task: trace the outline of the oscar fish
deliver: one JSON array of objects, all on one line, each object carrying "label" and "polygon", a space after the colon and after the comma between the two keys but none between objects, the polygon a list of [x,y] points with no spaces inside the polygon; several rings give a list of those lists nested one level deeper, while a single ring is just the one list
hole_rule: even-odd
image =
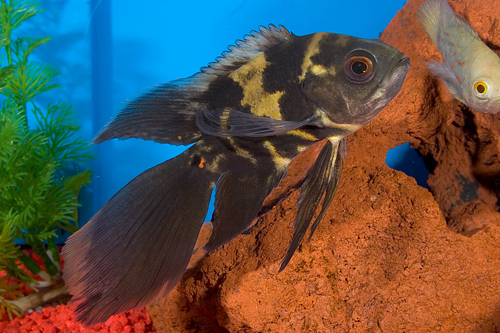
[{"label": "oscar fish", "polygon": [[[293,35],[285,27],[271,25],[252,32],[194,76],[161,84],[128,103],[94,139],[95,144],[112,139],[136,138],[177,145],[193,145],[179,155],[147,170],[132,180],[118,192],[78,231],[69,238],[62,252],[65,262],[63,277],[71,293],[77,320],[87,326],[106,321],[112,315],[144,306],[168,294],[180,280],[187,266],[209,205],[212,191],[216,188],[214,213],[212,217],[213,233],[204,247],[210,253],[248,229],[260,210],[265,198],[284,176],[292,159],[314,143],[325,139],[325,144],[302,186],[292,240],[282,262],[280,271],[285,268],[309,227],[311,236],[332,200],[338,185],[346,147],[345,137],[368,124],[399,91],[409,68],[409,59],[395,48],[381,41],[323,32],[302,36]],[[319,217],[311,224],[314,213],[323,199]]]},{"label": "oscar fish", "polygon": [[446,0],[429,0],[420,5],[417,17],[422,27],[432,41],[437,47],[443,59],[442,64],[432,60],[428,66],[432,72],[443,80],[453,97],[469,107],[479,112],[494,114],[500,112],[500,59],[479,37],[467,21],[456,14]]}]

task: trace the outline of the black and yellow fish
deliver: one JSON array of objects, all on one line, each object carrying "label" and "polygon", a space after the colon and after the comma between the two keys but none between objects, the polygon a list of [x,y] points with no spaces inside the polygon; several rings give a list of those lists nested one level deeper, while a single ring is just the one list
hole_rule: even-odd
[{"label": "black and yellow fish", "polygon": [[213,233],[204,249],[213,251],[246,230],[259,212],[265,198],[284,176],[292,159],[314,143],[322,140],[326,142],[301,189],[293,238],[281,266],[281,270],[285,268],[302,239],[323,196],[323,202],[320,214],[311,227],[312,234],[332,200],[339,182],[345,150],[345,137],[368,123],[399,92],[409,67],[409,59],[395,48],[380,41],[322,32],[303,36],[295,36],[282,26],[271,25],[253,32],[195,75],[159,85],[128,104],[93,140],[98,143],[115,138],[137,138],[178,145],[195,144],[181,154],[140,174],[110,199],[83,228],[70,237],[62,252],[65,259],[64,278],[75,303],[77,320],[87,325],[103,322],[112,315],[145,305],[168,294],[180,280],[186,268],[205,217],[213,188],[217,186],[213,217]]}]

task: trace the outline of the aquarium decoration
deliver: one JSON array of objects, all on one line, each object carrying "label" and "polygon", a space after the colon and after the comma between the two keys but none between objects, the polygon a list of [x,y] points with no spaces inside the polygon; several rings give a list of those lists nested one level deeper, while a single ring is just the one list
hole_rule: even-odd
[{"label": "aquarium decoration", "polygon": [[[0,250],[0,314],[9,318],[43,302],[47,290],[57,288],[66,292],[61,279],[60,259],[55,241],[57,228],[72,233],[78,229],[78,195],[82,186],[89,183],[92,172],[78,165],[88,162],[93,156],[88,143],[75,135],[79,129],[72,107],[64,101],[42,106],[34,100],[38,95],[59,87],[52,79],[60,73],[58,69],[47,63],[33,61],[29,58],[37,48],[49,41],[51,37],[40,37],[18,36],[18,29],[23,23],[42,11],[34,1],[0,0],[0,55],[1,59],[0,78]],[[15,241],[22,238],[43,261],[43,266],[37,263],[23,252]],[[34,295],[23,297],[21,290],[27,288],[36,291]],[[13,285],[12,280],[18,281]]]}]

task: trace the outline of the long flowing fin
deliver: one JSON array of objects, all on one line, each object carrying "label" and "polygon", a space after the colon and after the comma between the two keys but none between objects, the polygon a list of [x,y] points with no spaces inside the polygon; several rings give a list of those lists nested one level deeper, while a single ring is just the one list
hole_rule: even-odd
[{"label": "long flowing fin", "polygon": [[421,5],[417,13],[417,17],[422,27],[426,32],[434,44],[438,46],[438,37],[440,29],[445,29],[448,27],[452,27],[455,29],[461,29],[474,38],[480,40],[478,35],[466,20],[456,14],[446,0],[428,0]]},{"label": "long flowing fin", "polygon": [[110,316],[128,310],[144,306],[161,297],[165,296],[180,280],[190,259],[197,237],[207,211],[211,194],[219,175],[194,165],[189,165],[190,152],[193,147],[180,155],[146,171],[135,178],[110,199],[106,205],[81,229],[69,238],[62,252],[65,262],[63,277],[73,297],[71,303],[76,304],[76,316],[79,322],[87,326],[106,321]]},{"label": "long flowing fin", "polygon": [[[298,199],[298,210],[294,225],[294,233],[286,254],[281,264],[280,272],[286,267],[304,236],[309,226],[323,195],[327,192],[324,205],[320,214],[321,218],[334,195],[340,174],[345,152],[339,152],[339,146],[344,145],[343,140],[339,142],[334,142],[327,140],[320,153],[313,167],[301,188],[301,192]],[[313,226],[315,229],[319,221],[317,220]]]},{"label": "long flowing fin", "polygon": [[308,240],[309,242],[311,238],[319,223],[322,219],[333,199],[337,190],[341,175],[343,164],[344,159],[346,155],[346,139],[344,138],[339,142],[337,151],[334,163],[333,170],[331,177],[327,185],[325,196],[322,203],[322,208],[320,213],[311,227],[311,228]]},{"label": "long flowing fin", "polygon": [[269,48],[285,41],[293,35],[285,27],[272,25],[268,27],[259,26],[259,31],[253,31],[242,40],[236,41],[236,46],[232,46],[213,62],[202,68],[200,72],[188,78],[165,83],[152,88],[125,105],[115,118],[110,121],[96,137],[92,142],[99,143],[115,138],[124,139],[135,138],[179,145],[184,145],[193,143],[200,139],[202,134],[196,125],[195,119],[197,110],[217,96],[209,96],[206,92],[210,84],[220,76],[226,76]]},{"label": "long flowing fin", "polygon": [[214,136],[223,137],[266,137],[281,134],[308,125],[312,125],[318,127],[323,127],[322,123],[318,121],[318,116],[314,115],[300,121],[287,121],[274,119],[242,112],[231,109],[224,109],[208,110],[203,107],[198,110],[196,118],[196,123],[198,127],[203,133]]},{"label": "long flowing fin", "polygon": [[195,100],[207,89],[207,82],[195,77],[191,77],[161,84],[148,90],[137,98],[127,103],[124,107],[97,135],[92,142],[98,144],[115,138],[122,139],[136,138],[158,142],[179,145],[186,145],[198,141],[201,137],[201,133],[197,127],[195,121],[196,110],[202,105]]},{"label": "long flowing fin", "polygon": [[274,164],[270,163],[266,164],[259,164],[258,167],[252,168],[247,167],[241,168],[234,167],[220,178],[217,185],[214,214],[212,220],[214,226],[212,235],[204,248],[210,252],[223,245],[246,230],[250,225],[259,212],[266,197],[279,182],[286,172],[286,170],[280,170],[276,169]]}]

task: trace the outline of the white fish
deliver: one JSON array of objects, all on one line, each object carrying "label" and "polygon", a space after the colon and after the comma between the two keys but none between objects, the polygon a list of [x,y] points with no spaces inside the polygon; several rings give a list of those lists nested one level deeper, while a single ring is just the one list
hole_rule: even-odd
[{"label": "white fish", "polygon": [[451,94],[457,99],[471,108],[479,112],[494,114],[500,112],[500,59],[487,45],[483,43],[468,22],[457,15],[445,0],[428,0],[420,6],[417,17],[422,27],[441,53],[443,59],[443,63],[432,62],[427,66],[437,76],[443,79]]}]

